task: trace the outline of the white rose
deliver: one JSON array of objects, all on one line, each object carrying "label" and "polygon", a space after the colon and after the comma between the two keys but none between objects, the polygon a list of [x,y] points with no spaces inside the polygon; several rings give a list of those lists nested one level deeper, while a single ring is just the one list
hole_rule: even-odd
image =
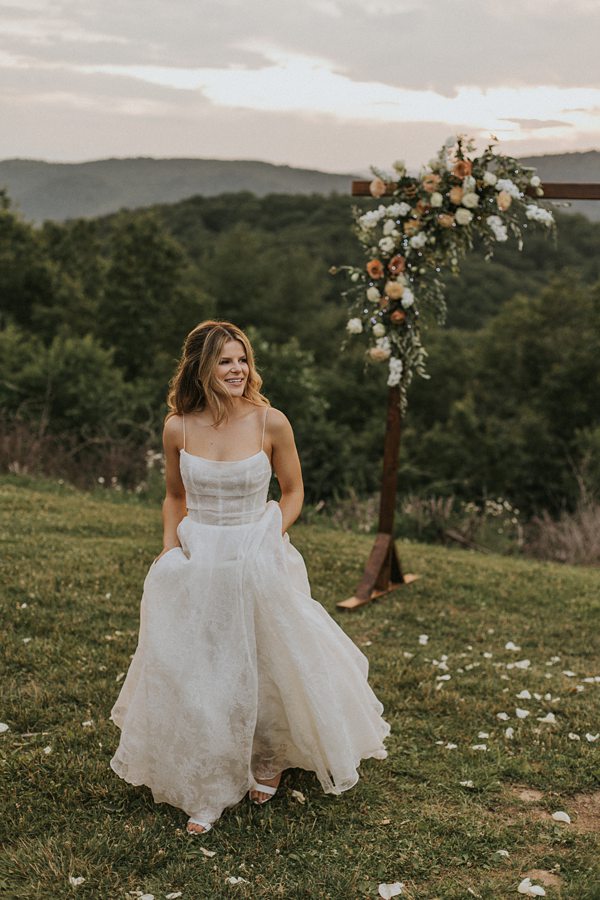
[{"label": "white rose", "polygon": [[403,160],[396,160],[392,165],[397,174],[401,177],[406,174],[406,168],[405,164]]},{"label": "white rose", "polygon": [[486,171],[483,176],[483,180],[486,185],[492,186],[496,184],[497,180],[497,176],[492,172]]},{"label": "white rose", "polygon": [[409,242],[410,246],[414,249],[421,249],[426,244],[427,240],[427,236],[425,232],[421,232],[411,237]]},{"label": "white rose", "polygon": [[463,179],[462,184],[463,190],[466,192],[472,192],[476,185],[476,180],[472,175],[468,175]]},{"label": "white rose", "polygon": [[391,237],[387,236],[380,240],[378,245],[380,249],[383,253],[393,253],[395,246],[395,242]]},{"label": "white rose", "polygon": [[394,218],[406,216],[410,211],[411,207],[408,203],[404,202],[394,203],[387,207],[387,215]]},{"label": "white rose", "polygon": [[433,192],[430,196],[429,201],[431,206],[436,208],[442,206],[443,202],[443,195],[439,192]]},{"label": "white rose", "polygon": [[414,296],[410,288],[405,288],[401,301],[401,306],[405,309],[409,308],[414,302]]},{"label": "white rose", "polygon": [[355,283],[359,280],[360,276],[358,272],[353,272],[351,276],[351,281]]},{"label": "white rose", "polygon": [[531,186],[536,187],[540,186],[541,182],[541,180],[539,176],[535,175],[531,177],[530,182]]},{"label": "white rose", "polygon": [[479,202],[479,197],[475,192],[464,193],[461,202],[464,207],[470,208],[474,208],[478,206]]},{"label": "white rose", "polygon": [[382,217],[382,214],[377,210],[370,210],[358,218],[358,223],[362,229],[369,230],[376,226]]},{"label": "white rose", "polygon": [[383,230],[383,234],[387,236],[391,235],[394,230],[395,232],[395,223],[393,219],[389,219],[384,223]]},{"label": "white rose", "polygon": [[389,360],[389,374],[387,382],[387,386],[396,386],[400,382],[403,369],[403,364],[401,360],[395,357],[391,357]]},{"label": "white rose", "polygon": [[455,145],[456,141],[456,137],[452,135],[445,140],[444,145],[447,149],[450,149]]},{"label": "white rose", "polygon": [[354,334],[358,334],[363,331],[363,327],[362,322],[360,318],[351,318],[347,323],[346,328],[349,333]]},{"label": "white rose", "polygon": [[520,199],[520,192],[518,187],[514,183],[511,179],[498,179],[496,183],[495,187],[498,192],[502,191],[506,191],[512,198],[516,199]]},{"label": "white rose", "polygon": [[386,330],[385,326],[381,323],[376,323],[372,329],[373,334],[378,338],[382,337],[386,334]]},{"label": "white rose", "polygon": [[376,303],[380,300],[381,295],[379,291],[376,287],[372,286],[367,289],[366,293],[367,299],[371,302]]},{"label": "white rose", "polygon": [[471,222],[473,218],[473,214],[467,208],[459,207],[456,211],[455,216],[455,220],[457,224],[462,225],[467,225]]}]

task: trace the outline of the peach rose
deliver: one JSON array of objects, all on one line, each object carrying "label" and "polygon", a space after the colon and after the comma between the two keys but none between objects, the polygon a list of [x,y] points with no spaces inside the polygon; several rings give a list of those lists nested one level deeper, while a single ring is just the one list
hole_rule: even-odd
[{"label": "peach rose", "polygon": [[498,208],[502,211],[506,211],[510,206],[512,202],[512,198],[510,194],[506,191],[502,190],[497,195],[497,202]]},{"label": "peach rose", "polygon": [[380,260],[376,259],[372,259],[367,263],[366,267],[367,271],[371,278],[378,279],[383,277],[384,273],[384,267]]},{"label": "peach rose", "polygon": [[460,204],[464,193],[463,188],[459,186],[453,186],[449,192],[449,196],[450,202],[456,205]]},{"label": "peach rose", "polygon": [[395,300],[400,299],[404,291],[404,285],[397,281],[388,281],[385,286],[385,293],[390,299]]},{"label": "peach rose", "polygon": [[390,319],[393,323],[398,324],[405,320],[406,316],[405,312],[401,310],[394,310],[390,315]]},{"label": "peach rose", "polygon": [[415,209],[421,216],[430,209],[430,205],[426,202],[421,199],[415,204]]},{"label": "peach rose", "polygon": [[420,220],[413,218],[406,221],[403,226],[403,230],[406,235],[414,235],[420,230],[421,226]]},{"label": "peach rose", "polygon": [[454,223],[454,215],[450,214],[443,213],[438,216],[438,221],[441,227],[448,228],[452,227]]},{"label": "peach rose", "polygon": [[457,160],[452,170],[453,174],[459,178],[463,179],[471,174],[472,170],[472,163],[468,160]]},{"label": "peach rose", "polygon": [[372,196],[376,198],[380,198],[382,196],[386,193],[386,184],[381,178],[377,177],[371,181],[369,186],[369,190]]},{"label": "peach rose", "polygon": [[441,177],[437,174],[431,173],[433,174],[428,174],[423,177],[422,182],[423,189],[429,193],[434,192],[437,188],[441,181]]},{"label": "peach rose", "polygon": [[406,264],[405,259],[402,255],[398,254],[391,259],[388,264],[388,270],[392,275],[396,275],[402,273],[405,269]]},{"label": "peach rose", "polygon": [[376,362],[382,362],[388,359],[391,355],[391,351],[378,347],[371,347],[368,352],[371,359]]}]

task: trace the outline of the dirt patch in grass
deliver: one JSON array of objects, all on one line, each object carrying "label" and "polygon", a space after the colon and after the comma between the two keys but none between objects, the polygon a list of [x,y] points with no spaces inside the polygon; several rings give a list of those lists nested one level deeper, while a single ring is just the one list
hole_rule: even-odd
[{"label": "dirt patch in grass", "polygon": [[560,876],[548,870],[542,869],[531,869],[523,874],[523,878],[527,877],[533,882],[539,882],[546,887],[554,887],[561,888],[562,880]]},{"label": "dirt patch in grass", "polygon": [[568,803],[568,807],[573,813],[573,825],[579,831],[585,832],[600,833],[600,790],[590,793],[581,793],[574,796]]},{"label": "dirt patch in grass", "polygon": [[510,793],[518,799],[524,802],[531,803],[539,802],[544,798],[544,794],[542,791],[530,788],[520,785],[515,785],[510,788]]}]

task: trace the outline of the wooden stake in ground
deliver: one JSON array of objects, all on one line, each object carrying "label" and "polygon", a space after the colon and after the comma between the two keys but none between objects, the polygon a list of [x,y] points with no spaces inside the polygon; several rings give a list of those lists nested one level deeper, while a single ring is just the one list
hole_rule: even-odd
[{"label": "wooden stake in ground", "polygon": [[[354,610],[401,586],[414,582],[419,576],[412,574],[403,574],[400,561],[395,547],[393,526],[396,499],[398,460],[401,432],[401,420],[399,406],[399,388],[391,387],[388,393],[387,423],[384,445],[384,458],[379,513],[378,532],[361,579],[351,597],[336,604],[339,609]],[[600,183],[543,183],[544,199],[583,199],[600,200]],[[369,181],[352,181],[352,196],[370,196]],[[393,194],[395,183],[388,183],[386,192],[387,196]]]}]

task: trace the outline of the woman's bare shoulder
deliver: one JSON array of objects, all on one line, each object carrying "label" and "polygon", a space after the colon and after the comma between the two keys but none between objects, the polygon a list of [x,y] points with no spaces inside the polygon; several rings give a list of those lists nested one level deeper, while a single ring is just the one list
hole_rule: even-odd
[{"label": "woman's bare shoulder", "polygon": [[172,413],[165,418],[163,429],[163,442],[173,443],[177,445],[182,442],[183,430],[183,418],[181,414]]}]

